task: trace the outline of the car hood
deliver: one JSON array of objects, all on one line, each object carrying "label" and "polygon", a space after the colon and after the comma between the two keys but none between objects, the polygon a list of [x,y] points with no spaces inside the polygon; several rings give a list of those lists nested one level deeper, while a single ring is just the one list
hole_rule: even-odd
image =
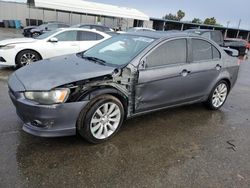
[{"label": "car hood", "polygon": [[37,41],[36,39],[28,38],[16,38],[14,39],[8,39],[0,41],[0,46],[3,46],[11,44],[27,43],[29,43]]},{"label": "car hood", "polygon": [[62,56],[45,60],[39,61],[18,70],[14,73],[17,78],[23,85],[26,91],[48,91],[59,86],[60,86],[78,81],[85,80],[97,77],[108,75],[113,73],[115,69],[114,67],[105,66],[83,59],[75,54],[72,55]]}]

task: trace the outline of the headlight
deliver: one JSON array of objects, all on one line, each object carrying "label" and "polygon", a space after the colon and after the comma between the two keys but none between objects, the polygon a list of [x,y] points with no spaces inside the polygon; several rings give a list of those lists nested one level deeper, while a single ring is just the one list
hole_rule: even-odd
[{"label": "headlight", "polygon": [[11,49],[15,48],[15,45],[6,45],[4,46],[0,46],[0,49],[4,50]]},{"label": "headlight", "polygon": [[42,104],[46,105],[62,103],[66,101],[69,95],[70,91],[69,89],[58,89],[54,90],[46,92],[25,92],[24,95],[26,99],[34,101],[40,103],[38,104]]}]

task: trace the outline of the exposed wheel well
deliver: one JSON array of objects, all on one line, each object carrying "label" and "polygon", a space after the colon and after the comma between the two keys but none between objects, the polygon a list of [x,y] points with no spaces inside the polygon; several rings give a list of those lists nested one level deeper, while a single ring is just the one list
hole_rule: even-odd
[{"label": "exposed wheel well", "polygon": [[94,90],[90,91],[89,92],[84,94],[83,96],[79,97],[77,101],[81,100],[85,100],[85,99],[89,98],[90,102],[91,103],[97,99],[101,97],[99,96],[106,95],[110,95],[117,98],[122,104],[124,108],[125,116],[126,117],[128,110],[128,100],[124,94],[115,88],[111,87],[108,87],[104,88],[95,88]]},{"label": "exposed wheel well", "polygon": [[25,49],[20,51],[16,54],[15,58],[15,62],[17,65],[17,56],[22,52],[27,50],[35,52],[39,55],[40,59],[43,59],[40,53],[35,50],[31,49]]}]

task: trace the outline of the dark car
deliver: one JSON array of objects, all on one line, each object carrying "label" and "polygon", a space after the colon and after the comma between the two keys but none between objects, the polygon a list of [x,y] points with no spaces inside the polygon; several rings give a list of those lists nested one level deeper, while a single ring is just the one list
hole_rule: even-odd
[{"label": "dark car", "polygon": [[187,29],[189,30],[185,30],[185,32],[197,34],[206,38],[210,39],[214,41],[223,48],[225,52],[232,56],[236,56],[236,57],[240,56],[244,56],[247,52],[247,45],[246,41],[239,39],[226,39],[225,41],[221,31],[216,30],[202,29]]},{"label": "dark car", "polygon": [[91,24],[78,24],[70,27],[81,28],[92,29],[96,29],[97,31],[106,32],[113,32],[114,30],[109,27],[105,26],[106,25]]},{"label": "dark car", "polygon": [[229,47],[233,49],[235,49],[239,51],[239,55],[242,56],[246,55],[248,53],[249,49],[249,47],[250,47],[248,42],[246,40],[235,38],[226,38],[224,41],[224,45],[225,47]]},{"label": "dark car", "polygon": [[185,30],[185,32],[194,33],[209,39],[215,41],[218,45],[223,46],[224,46],[224,38],[221,32],[221,31],[216,30],[202,29],[187,29],[189,30]]},{"label": "dark car", "polygon": [[198,36],[185,33],[176,33],[138,32],[115,36],[99,44],[84,52],[40,61],[20,69],[13,73],[8,82],[10,96],[16,108],[17,113],[24,123],[23,130],[34,135],[46,137],[51,137],[75,135],[77,132],[89,142],[98,143],[105,141],[116,134],[125,119],[162,109],[199,102],[204,102],[211,110],[218,110],[225,102],[230,91],[236,83],[239,68],[238,59],[227,55],[214,41]]},{"label": "dark car", "polygon": [[45,23],[39,26],[29,26],[24,28],[23,31],[23,35],[26,37],[32,37],[34,38],[46,32],[58,29],[59,28],[65,28],[69,27],[69,25],[64,23],[58,22],[47,22],[49,23]]}]

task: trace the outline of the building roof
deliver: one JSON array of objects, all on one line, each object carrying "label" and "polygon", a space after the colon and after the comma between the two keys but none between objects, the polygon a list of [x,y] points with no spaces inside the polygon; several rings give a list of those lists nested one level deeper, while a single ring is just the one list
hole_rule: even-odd
[{"label": "building roof", "polygon": [[229,28],[222,26],[216,25],[212,25],[202,24],[194,23],[186,21],[181,21],[171,20],[159,18],[150,18],[151,21],[156,21],[167,22],[171,23],[182,24],[195,26],[199,27],[197,26],[201,26],[220,29],[236,30],[246,31],[249,32],[250,30],[245,29],[241,29],[229,27]]},{"label": "building roof", "polygon": [[113,17],[126,18],[142,20],[149,20],[149,16],[135,9],[131,8],[117,6],[105,4],[80,0],[34,0],[35,7],[44,8],[50,9],[67,11],[72,12],[88,14],[104,16]]}]

